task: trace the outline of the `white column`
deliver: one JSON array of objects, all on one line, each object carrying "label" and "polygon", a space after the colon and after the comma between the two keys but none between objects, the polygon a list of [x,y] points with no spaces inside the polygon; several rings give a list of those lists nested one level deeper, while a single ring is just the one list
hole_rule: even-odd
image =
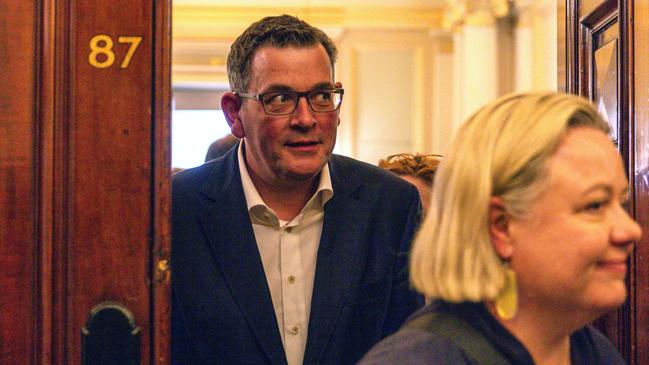
[{"label": "white column", "polygon": [[514,4],[518,15],[515,31],[515,53],[516,61],[514,90],[519,91],[540,90],[544,91],[557,90],[557,12],[556,1],[550,0],[516,0]]},{"label": "white column", "polygon": [[519,19],[518,24],[514,31],[515,45],[514,91],[519,92],[531,91],[534,87],[534,52],[533,45],[534,37],[529,13],[525,12],[519,14]]},{"label": "white column", "polygon": [[454,115],[456,128],[480,107],[498,96],[498,80],[497,49],[498,33],[495,25],[495,21],[487,11],[480,11],[471,14],[466,17],[462,25],[456,27],[454,39],[455,59],[456,70],[454,84],[456,95],[455,111]]},{"label": "white column", "polygon": [[454,128],[454,116],[455,90],[454,79],[456,72],[454,64],[454,57],[453,38],[451,33],[441,32],[432,36],[433,46],[432,97],[431,104],[432,122],[430,152],[440,154],[444,154],[448,143],[451,139]]}]

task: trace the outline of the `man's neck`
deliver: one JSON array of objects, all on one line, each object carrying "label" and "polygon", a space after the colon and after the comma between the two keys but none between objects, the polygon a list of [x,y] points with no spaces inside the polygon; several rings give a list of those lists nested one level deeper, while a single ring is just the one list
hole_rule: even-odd
[{"label": "man's neck", "polygon": [[290,221],[298,215],[316,191],[319,183],[320,173],[307,181],[299,181],[278,183],[268,183],[257,175],[251,169],[247,169],[253,183],[264,203],[275,212],[280,220]]}]

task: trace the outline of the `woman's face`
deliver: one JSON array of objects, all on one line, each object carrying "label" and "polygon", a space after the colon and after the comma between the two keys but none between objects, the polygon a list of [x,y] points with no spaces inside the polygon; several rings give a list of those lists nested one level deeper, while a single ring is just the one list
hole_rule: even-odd
[{"label": "woman's face", "polygon": [[629,217],[624,207],[628,199],[628,185],[622,161],[613,144],[603,132],[590,128],[576,128],[569,131],[556,153],[548,161],[548,184],[546,190],[532,203],[526,216],[509,222],[511,242],[513,248],[510,265],[517,274],[519,289],[519,303],[522,309],[525,305],[538,306],[565,313],[582,313],[591,316],[597,316],[622,304],[627,294],[624,280],[627,270],[627,259],[633,248],[633,242],[640,238],[641,230],[638,224]]}]

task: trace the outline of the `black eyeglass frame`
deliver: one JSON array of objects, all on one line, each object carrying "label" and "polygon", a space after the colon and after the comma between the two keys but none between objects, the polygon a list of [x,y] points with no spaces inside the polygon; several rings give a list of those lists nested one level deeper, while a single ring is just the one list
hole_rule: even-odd
[{"label": "black eyeglass frame", "polygon": [[[239,92],[234,91],[234,94],[242,98],[254,100],[260,102],[265,113],[269,115],[279,116],[292,114],[296,109],[300,99],[304,96],[311,111],[315,113],[328,113],[339,110],[342,103],[344,92],[344,88],[322,88],[303,92],[289,91],[271,91],[263,93],[255,94]],[[297,96],[293,109],[289,112],[276,113],[268,111],[263,100],[265,96],[272,94],[292,94]],[[323,91],[331,91],[332,93],[340,95],[340,100],[334,109],[330,110],[315,110],[308,96],[313,93],[321,92]]]}]

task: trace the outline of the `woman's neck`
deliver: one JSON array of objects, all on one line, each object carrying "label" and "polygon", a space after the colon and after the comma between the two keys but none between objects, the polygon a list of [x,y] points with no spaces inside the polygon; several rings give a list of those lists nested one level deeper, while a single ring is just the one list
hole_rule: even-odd
[{"label": "woman's neck", "polygon": [[542,310],[534,310],[523,305],[519,306],[519,310],[514,318],[510,320],[506,320],[499,318],[495,310],[493,303],[486,303],[487,308],[494,317],[499,322],[522,343],[532,357],[535,364],[540,365],[550,364],[555,365],[570,365],[571,361],[570,356],[570,335],[575,329],[570,323],[561,318],[554,313]]}]

